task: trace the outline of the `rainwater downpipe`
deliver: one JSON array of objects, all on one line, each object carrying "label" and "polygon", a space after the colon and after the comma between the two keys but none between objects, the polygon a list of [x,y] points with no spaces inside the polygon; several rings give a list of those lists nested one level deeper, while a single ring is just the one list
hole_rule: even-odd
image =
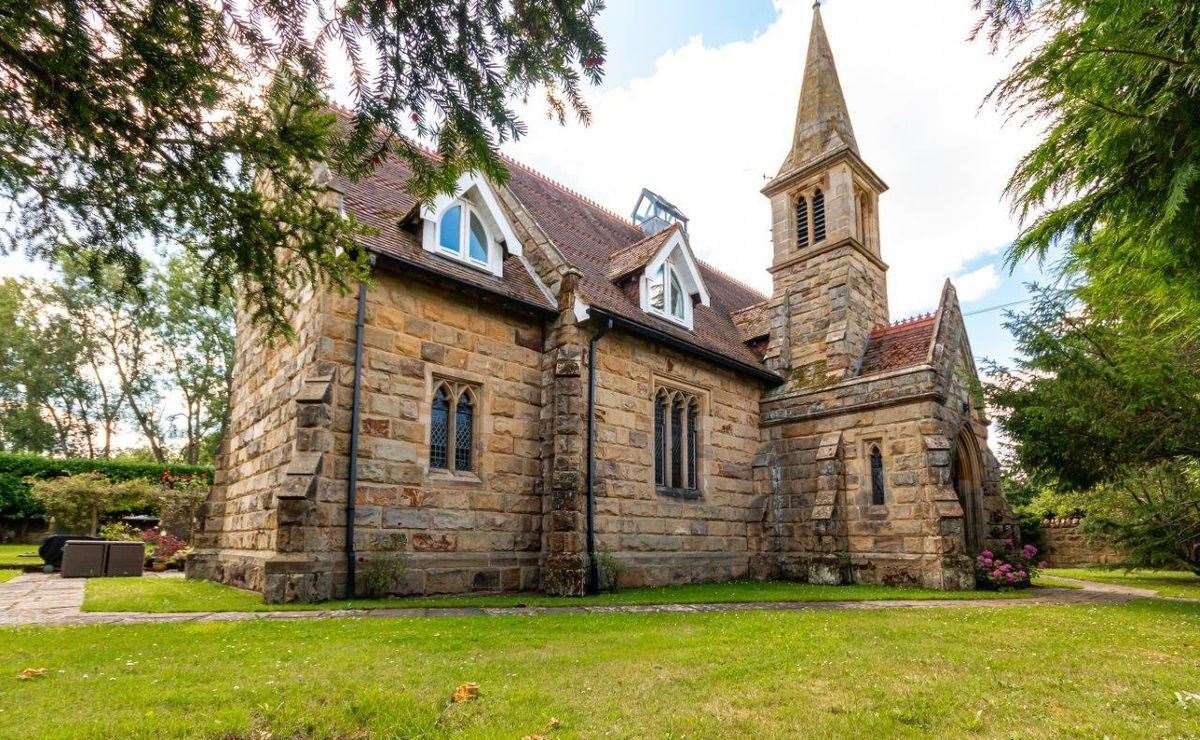
[{"label": "rainwater downpipe", "polygon": [[352,398],[347,495],[345,509],[346,520],[345,531],[345,547],[347,576],[346,587],[346,598],[353,598],[356,594],[356,569],[355,526],[358,468],[359,431],[361,414],[362,372],[364,349],[364,327],[365,323],[367,288],[365,283],[360,283],[358,291],[355,331],[355,353]]},{"label": "rainwater downpipe", "polygon": [[612,319],[606,317],[595,334],[589,339],[588,354],[588,383],[586,465],[586,552],[588,560],[588,580],[586,587],[587,593],[597,593],[599,585],[597,560],[595,556],[595,527],[594,464],[596,374],[596,350],[598,342],[613,325]]}]

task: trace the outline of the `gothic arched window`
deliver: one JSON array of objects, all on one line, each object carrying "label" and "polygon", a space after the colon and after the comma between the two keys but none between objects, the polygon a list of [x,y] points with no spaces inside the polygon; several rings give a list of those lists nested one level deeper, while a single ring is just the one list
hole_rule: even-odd
[{"label": "gothic arched window", "polygon": [[655,396],[654,439],[655,484],[661,488],[678,491],[696,491],[699,487],[698,467],[700,450],[699,439],[699,400],[693,395],[679,391],[660,389]]},{"label": "gothic arched window", "polygon": [[455,469],[461,471],[473,471],[474,406],[470,389],[464,389],[458,397],[455,415]]},{"label": "gothic arched window", "polygon": [[684,406],[684,401],[681,395],[676,395],[671,410],[671,464],[670,468],[673,487],[685,489],[683,471],[683,457],[685,445],[683,430],[683,423],[685,411]]},{"label": "gothic arched window", "polygon": [[687,472],[688,488],[697,488],[697,429],[698,403],[696,399],[692,398],[687,407]]},{"label": "gothic arched window", "polygon": [[885,504],[884,468],[882,456],[881,452],[878,446],[873,445],[870,454],[871,481],[872,487],[872,504],[877,505]]},{"label": "gothic arched window", "polygon": [[446,386],[442,385],[436,389],[433,399],[431,411],[430,450],[430,467],[443,469],[448,468],[449,457],[448,452],[449,438],[450,400]]},{"label": "gothic arched window", "polygon": [[812,218],[813,228],[813,242],[816,243],[823,241],[826,236],[826,227],[825,198],[822,190],[818,189],[813,193],[813,214]]},{"label": "gothic arched window", "polygon": [[809,219],[807,198],[801,196],[796,200],[795,210],[797,245],[798,249],[806,248],[809,244]]},{"label": "gothic arched window", "polygon": [[475,444],[476,409],[478,405],[478,389],[472,385],[450,381],[439,381],[432,398],[430,410],[430,442],[429,461],[430,469],[464,472],[471,472],[476,469]]},{"label": "gothic arched window", "polygon": [[654,423],[655,445],[655,483],[660,486],[666,486],[666,466],[665,462],[666,446],[665,431],[666,427],[667,405],[668,401],[666,391],[660,390],[655,399],[655,416]]}]

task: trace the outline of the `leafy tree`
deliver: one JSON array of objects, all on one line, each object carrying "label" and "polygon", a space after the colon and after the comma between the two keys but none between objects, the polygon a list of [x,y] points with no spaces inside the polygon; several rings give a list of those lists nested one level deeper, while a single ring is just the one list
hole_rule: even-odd
[{"label": "leafy tree", "polygon": [[[42,3],[8,3],[0,21],[0,193],[16,205],[0,245],[63,261],[84,259],[95,274],[105,265],[117,266],[122,278],[113,289],[145,287],[141,249],[155,241],[179,244],[204,260],[208,299],[236,284],[256,319],[284,333],[296,290],[319,280],[343,288],[367,275],[365,256],[353,249],[363,227],[324,198],[327,185],[312,172],[325,162],[351,177],[364,174],[392,154],[406,160],[415,172],[409,187],[423,197],[452,187],[462,172],[475,169],[502,180],[505,172],[496,147],[524,132],[512,100],[542,89],[561,119],[570,110],[587,119],[579,85],[600,80],[604,48],[594,26],[600,0],[350,0],[346,2],[250,0],[240,3],[137,0],[114,4],[50,0]],[[349,87],[356,103],[344,126],[328,110],[324,89],[332,83]],[[428,156],[407,133],[435,140],[436,156]]]},{"label": "leafy tree", "polygon": [[234,350],[233,304],[227,295],[221,294],[212,305],[201,299],[205,279],[203,263],[186,253],[171,256],[154,276],[151,300],[154,315],[152,328],[163,356],[163,364],[171,385],[180,392],[184,400],[183,427],[186,440],[180,456],[188,465],[211,458],[227,423],[227,403],[231,388]]},{"label": "leafy tree", "polygon": [[1080,280],[1093,312],[1145,321],[1164,328],[1147,339],[1160,342],[1155,349],[1180,342],[1194,344],[1200,337],[1200,2],[1193,0],[1044,0],[978,0],[984,14],[981,25],[996,43],[1032,44],[1033,49],[993,91],[993,99],[1012,115],[1049,121],[1044,140],[1022,159],[1007,188],[1025,227],[1009,251],[1012,260],[1044,255],[1062,245],[1067,255],[1064,271]]},{"label": "leafy tree", "polygon": [[153,499],[157,493],[155,487],[146,481],[137,479],[114,483],[100,473],[87,472],[47,480],[37,479],[31,481],[31,497],[40,504],[48,516],[54,518],[58,530],[87,529],[87,534],[95,535],[105,514],[112,510],[122,510],[142,506]]},{"label": "leafy tree", "polygon": [[91,453],[93,387],[77,373],[82,351],[80,340],[64,317],[45,314],[36,290],[26,281],[6,279],[0,284],[0,351],[3,355],[3,367],[0,371],[0,431],[4,448],[16,450],[53,451],[66,455],[85,450]]},{"label": "leafy tree", "polygon": [[1165,325],[1099,317],[1073,290],[1043,290],[1031,310],[1009,318],[1006,325],[1015,337],[1022,357],[1014,370],[991,364],[988,402],[1001,429],[1010,440],[1023,485],[1031,494],[1024,510],[1035,514],[1086,512],[1085,530],[1122,547],[1136,564],[1157,567],[1182,564],[1200,569],[1200,407],[1200,357],[1188,345],[1166,343],[1161,334],[1171,331]]}]

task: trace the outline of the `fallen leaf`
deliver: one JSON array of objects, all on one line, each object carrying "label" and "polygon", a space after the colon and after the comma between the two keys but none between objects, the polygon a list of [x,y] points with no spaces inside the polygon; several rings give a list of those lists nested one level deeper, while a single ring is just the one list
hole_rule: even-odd
[{"label": "fallen leaf", "polygon": [[553,717],[549,719],[547,727],[552,730],[558,728],[562,723],[556,718]]},{"label": "fallen leaf", "polygon": [[479,687],[477,683],[471,682],[460,684],[455,690],[452,699],[453,703],[460,703],[476,699],[479,694]]},{"label": "fallen leaf", "polygon": [[17,675],[20,680],[27,680],[35,678],[45,677],[48,672],[48,668],[26,668]]}]

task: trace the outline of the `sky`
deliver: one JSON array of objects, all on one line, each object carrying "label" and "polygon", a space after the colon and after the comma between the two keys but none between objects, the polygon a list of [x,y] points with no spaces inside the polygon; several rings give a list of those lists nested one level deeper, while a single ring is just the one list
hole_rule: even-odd
[{"label": "sky", "polygon": [[[777,172],[789,147],[812,16],[811,0],[609,0],[599,23],[608,48],[605,83],[584,91],[594,117],[590,126],[552,121],[541,98],[532,98],[518,106],[530,133],[505,148],[508,154],[622,215],[628,215],[642,186],[657,191],[688,215],[691,246],[704,261],[769,294],[770,232],[768,202],[759,189]],[[892,320],[935,310],[943,281],[950,276],[958,289],[975,357],[1011,362],[1014,341],[1002,326],[1003,310],[989,310],[1026,299],[1025,283],[1042,279],[1036,265],[1021,264],[1010,275],[1002,251],[1020,229],[1003,197],[1005,182],[1022,154],[1032,147],[1038,131],[1007,122],[983,99],[1011,63],[968,35],[976,19],[970,0],[930,0],[918,3],[889,0],[824,0],[822,12],[862,156],[890,187],[880,200],[882,254],[887,264]],[[48,269],[17,254],[0,257],[0,275],[49,276]],[[128,444],[139,444],[131,429]]]},{"label": "sky", "polygon": [[[594,116],[590,126],[550,121],[541,99],[530,99],[523,110],[530,134],[506,149],[509,154],[620,214],[628,215],[642,186],[657,191],[688,215],[691,246],[703,259],[764,292],[769,292],[770,231],[768,201],[759,191],[777,171],[789,148],[813,11],[810,0],[610,0],[599,22],[608,47],[605,83],[585,95]],[[1002,252],[1020,228],[1003,197],[1004,184],[1022,154],[1033,146],[1038,131],[1007,122],[983,98],[1010,66],[1011,59],[968,37],[977,18],[969,0],[910,3],[891,0],[825,0],[821,10],[862,156],[890,187],[880,201],[882,251],[887,263],[892,320],[934,310],[945,278],[953,279],[963,306],[975,356],[1008,361],[1015,351],[1000,310],[977,311],[1025,299],[1025,284],[1041,278],[1036,265],[1021,265],[1010,275]]]}]

